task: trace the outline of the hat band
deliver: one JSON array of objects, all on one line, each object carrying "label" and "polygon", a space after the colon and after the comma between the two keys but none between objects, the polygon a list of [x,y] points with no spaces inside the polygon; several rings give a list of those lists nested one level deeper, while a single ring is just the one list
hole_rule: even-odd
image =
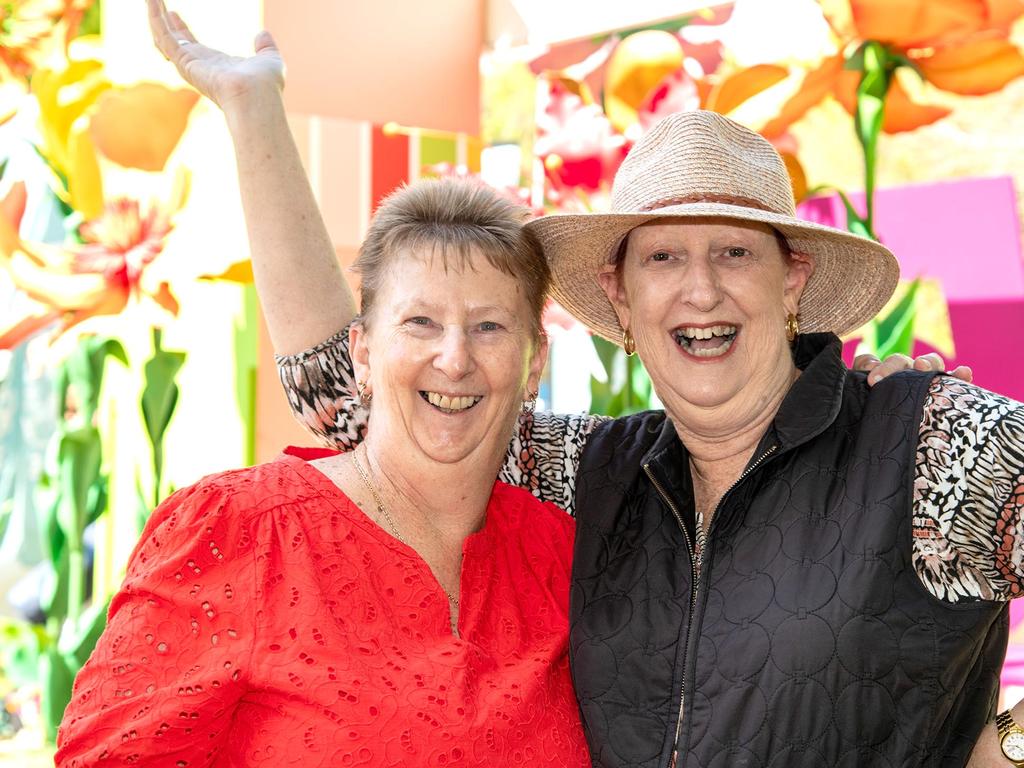
[{"label": "hat band", "polygon": [[724,204],[755,209],[772,213],[779,213],[759,201],[753,199],[727,195],[702,194],[661,199],[640,208],[638,212],[648,212],[671,206],[702,203],[711,203]]}]

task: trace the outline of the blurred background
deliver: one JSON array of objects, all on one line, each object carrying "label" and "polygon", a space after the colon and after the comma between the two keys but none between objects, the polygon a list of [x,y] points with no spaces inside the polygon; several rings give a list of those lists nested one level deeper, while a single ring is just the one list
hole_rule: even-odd
[{"label": "blurred background", "polygon": [[[398,184],[425,176],[475,174],[536,212],[602,210],[616,169],[633,142],[665,113],[702,107],[727,114],[769,137],[785,158],[802,216],[880,239],[897,254],[904,279],[890,306],[846,343],[879,353],[940,351],[950,365],[969,363],[979,385],[1024,401],[1024,272],[1020,244],[1024,156],[1024,0],[737,0],[733,2],[570,0],[377,0],[183,0],[173,3],[202,43],[246,55],[259,28],[272,30],[288,64],[286,98],[290,122],[342,265],[351,264],[376,203]],[[287,444],[312,444],[288,413],[253,289],[230,141],[219,110],[185,87],[151,44],[142,0],[15,0],[0,4],[0,707],[0,766],[50,765],[53,739],[75,675],[103,629],[106,608],[149,512],[169,493],[212,472],[271,459]],[[642,367],[550,305],[544,320],[554,344],[541,396],[545,407],[616,415],[657,405]],[[1003,693],[1014,702],[1024,691],[1024,651],[1011,642]]]}]

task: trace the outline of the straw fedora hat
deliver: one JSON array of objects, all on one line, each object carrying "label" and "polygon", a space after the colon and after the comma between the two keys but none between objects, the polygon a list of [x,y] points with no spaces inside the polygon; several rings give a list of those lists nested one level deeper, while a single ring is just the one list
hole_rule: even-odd
[{"label": "straw fedora hat", "polygon": [[891,296],[899,278],[899,266],[891,251],[877,242],[841,230],[797,219],[789,176],[778,152],[761,136],[716,112],[691,111],[673,114],[658,122],[631,150],[614,177],[610,213],[554,214],[535,219],[526,225],[541,242],[553,276],[552,296],[566,309],[597,334],[621,346],[624,331],[597,278],[599,268],[612,260],[625,236],[638,225],[668,217],[720,217],[765,223],[780,231],[793,251],[813,256],[815,269],[803,292],[799,309],[800,328],[802,332],[829,331],[842,335],[872,319]]}]

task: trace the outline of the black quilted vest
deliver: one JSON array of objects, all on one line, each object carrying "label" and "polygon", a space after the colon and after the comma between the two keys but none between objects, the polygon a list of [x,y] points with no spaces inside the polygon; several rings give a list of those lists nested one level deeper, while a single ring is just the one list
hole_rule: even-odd
[{"label": "black quilted vest", "polygon": [[605,423],[589,439],[577,479],[577,526],[570,611],[572,671],[594,766],[670,766],[682,701],[678,766],[792,768],[855,766],[962,766],[985,722],[993,715],[1009,627],[1005,604],[984,602],[948,603],[936,599],[923,587],[911,563],[912,488],[919,423],[931,376],[912,372],[892,376],[869,391],[863,377],[844,368],[838,338],[824,333],[802,338],[796,361],[803,370],[739,482],[724,496],[713,519],[700,577],[696,582],[692,554],[694,511],[687,454],[663,412],[649,412]]}]

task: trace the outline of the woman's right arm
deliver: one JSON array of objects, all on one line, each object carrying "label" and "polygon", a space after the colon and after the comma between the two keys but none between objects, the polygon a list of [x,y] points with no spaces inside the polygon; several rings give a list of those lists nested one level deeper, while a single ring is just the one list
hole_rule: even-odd
[{"label": "woman's right arm", "polygon": [[347,325],[355,315],[355,302],[337,262],[335,251],[319,211],[287,123],[282,96],[284,81],[282,60],[271,36],[263,31],[256,38],[253,57],[233,57],[198,43],[185,24],[175,13],[168,13],[162,0],[147,0],[153,41],[189,84],[216,103],[224,112],[233,141],[256,286],[272,343],[277,353],[288,354],[307,349]]}]

